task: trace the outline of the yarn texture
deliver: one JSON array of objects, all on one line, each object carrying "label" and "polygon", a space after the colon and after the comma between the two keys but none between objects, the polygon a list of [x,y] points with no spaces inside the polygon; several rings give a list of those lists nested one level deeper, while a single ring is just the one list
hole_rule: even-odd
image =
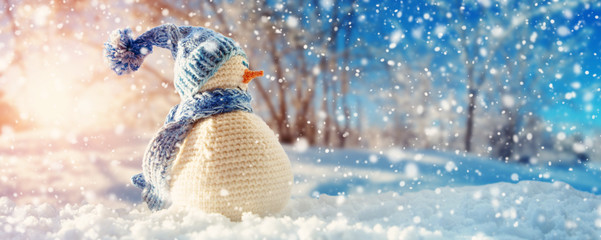
[{"label": "yarn texture", "polygon": [[237,42],[210,29],[199,27],[182,26],[178,27],[172,24],[166,24],[154,28],[144,33],[134,40],[130,29],[118,29],[111,33],[108,41],[104,44],[105,48],[104,53],[111,68],[119,75],[130,73],[139,69],[145,57],[153,51],[153,45],[170,50],[175,59],[174,76],[174,86],[182,99],[190,98],[201,89],[208,79],[214,75],[224,62],[235,56],[241,56],[246,60],[246,55]]},{"label": "yarn texture", "polygon": [[239,221],[243,212],[251,212],[263,216],[275,213],[283,209],[290,197],[293,180],[290,162],[276,136],[263,120],[253,114],[250,104],[251,97],[247,91],[247,84],[254,78],[262,76],[263,72],[250,70],[246,54],[235,41],[211,30],[200,27],[179,27],[169,24],[153,28],[133,40],[129,28],[112,32],[105,46],[105,55],[111,68],[119,75],[130,73],[139,69],[145,57],[152,52],[153,45],[169,49],[175,59],[174,74],[174,85],[182,101],[171,109],[163,126],[149,143],[143,159],[142,173],[132,177],[133,185],[143,189],[142,198],[151,210],[160,210],[169,207],[199,208],[207,212],[220,213],[235,221]]},{"label": "yarn texture", "polygon": [[239,221],[243,212],[251,212],[262,216],[276,213],[284,208],[289,199],[293,180],[289,161],[273,132],[269,128],[260,118],[252,113],[238,111],[230,113],[222,114],[201,120],[196,124],[184,142],[178,155],[171,168],[171,175],[170,188],[174,207],[194,207],[202,209],[207,212],[220,213],[235,221]]},{"label": "yarn texture", "polygon": [[230,112],[240,110],[242,111],[253,112],[250,105],[251,97],[247,92],[236,89],[216,89],[216,90],[196,94],[193,98],[187,100],[173,107],[168,115],[164,125],[150,142],[143,159],[143,173],[132,177],[132,182],[137,186],[143,189],[142,197],[150,209],[157,210],[168,207],[170,203],[169,190],[167,182],[167,173],[179,149],[178,145],[181,144],[192,128],[193,124],[200,119],[212,116],[217,114]]},{"label": "yarn texture", "polygon": [[[284,208],[290,197],[293,179],[290,163],[274,132],[270,129],[264,121],[254,114],[243,111],[235,111],[199,120],[195,125],[182,145],[176,159],[171,167],[170,189],[174,207],[192,207],[199,208],[207,212],[220,213],[235,221],[239,221],[243,212],[251,212],[263,216],[275,213]],[[218,87],[232,86],[236,85],[246,90],[247,84],[243,84],[245,67],[242,63],[242,58],[234,57],[222,65],[218,71],[200,91],[210,91]]]},{"label": "yarn texture", "polygon": [[179,28],[174,25],[168,24],[153,29],[143,34],[134,40],[132,37],[132,33],[131,29],[118,29],[112,32],[109,36],[109,41],[104,44],[105,48],[104,52],[109,62],[110,68],[120,75],[130,73],[139,69],[144,59],[148,54],[152,53],[153,45],[168,49],[175,55],[177,51],[177,45],[178,41],[182,36],[190,31],[190,27],[185,27]]}]

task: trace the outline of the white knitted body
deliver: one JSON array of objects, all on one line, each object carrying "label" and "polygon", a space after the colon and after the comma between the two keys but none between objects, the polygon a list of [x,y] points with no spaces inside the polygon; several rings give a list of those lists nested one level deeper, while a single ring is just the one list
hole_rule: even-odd
[{"label": "white knitted body", "polygon": [[[251,113],[240,111],[222,114],[200,120],[196,123],[184,142],[171,168],[170,190],[173,207],[196,207],[211,213],[220,213],[235,221],[239,221],[243,212],[251,212],[262,216],[280,211],[286,204],[290,196],[293,177],[289,160],[275,135],[262,119]],[[219,69],[231,72],[239,59],[232,59]],[[215,75],[222,76],[212,80],[216,82],[230,82],[238,79],[231,80],[231,76]],[[220,87],[212,83],[211,88]]]}]

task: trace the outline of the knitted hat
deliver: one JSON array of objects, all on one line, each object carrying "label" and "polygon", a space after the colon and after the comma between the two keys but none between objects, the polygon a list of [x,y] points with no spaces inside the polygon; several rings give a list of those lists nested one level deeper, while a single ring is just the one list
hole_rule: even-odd
[{"label": "knitted hat", "polygon": [[[152,47],[156,46],[169,49],[175,59],[174,76],[174,86],[182,99],[188,99],[198,92],[211,76],[213,76],[220,66],[232,57],[239,55],[247,59],[246,54],[235,41],[212,30],[200,27],[194,27],[186,26],[178,27],[172,24],[167,24],[153,28],[144,33],[134,40],[130,29],[117,29],[110,34],[109,41],[105,43],[105,53],[111,68],[119,75],[130,73],[138,69],[146,56],[152,52]],[[243,64],[248,65],[246,60]]]}]

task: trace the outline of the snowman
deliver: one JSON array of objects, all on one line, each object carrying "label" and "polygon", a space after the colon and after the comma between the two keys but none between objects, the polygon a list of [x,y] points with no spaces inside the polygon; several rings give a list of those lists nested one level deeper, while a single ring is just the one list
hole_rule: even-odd
[{"label": "snowman", "polygon": [[114,30],[105,44],[105,54],[112,69],[120,75],[137,71],[146,56],[151,53],[153,46],[169,49],[175,59],[174,76],[174,85],[181,98],[181,102],[171,109],[164,124],[148,145],[143,161],[143,172],[131,178],[135,186],[142,188],[142,197],[150,209],[155,211],[171,207],[184,208],[198,208],[209,213],[219,213],[237,222],[245,211],[263,216],[276,213],[285,206],[290,196],[293,177],[289,160],[276,136],[261,118],[252,113],[250,102],[251,98],[247,90],[249,82],[254,78],[263,75],[262,71],[250,71],[246,54],[236,42],[212,30],[204,28],[166,24],[147,31],[134,40],[130,29]]}]

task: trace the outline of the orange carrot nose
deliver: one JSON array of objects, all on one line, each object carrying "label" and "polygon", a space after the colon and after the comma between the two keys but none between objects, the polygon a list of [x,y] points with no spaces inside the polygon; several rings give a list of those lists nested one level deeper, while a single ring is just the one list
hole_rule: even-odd
[{"label": "orange carrot nose", "polygon": [[253,79],[260,76],[263,76],[263,71],[254,71],[247,69],[246,68],[243,77],[243,83],[247,84],[248,83]]}]

